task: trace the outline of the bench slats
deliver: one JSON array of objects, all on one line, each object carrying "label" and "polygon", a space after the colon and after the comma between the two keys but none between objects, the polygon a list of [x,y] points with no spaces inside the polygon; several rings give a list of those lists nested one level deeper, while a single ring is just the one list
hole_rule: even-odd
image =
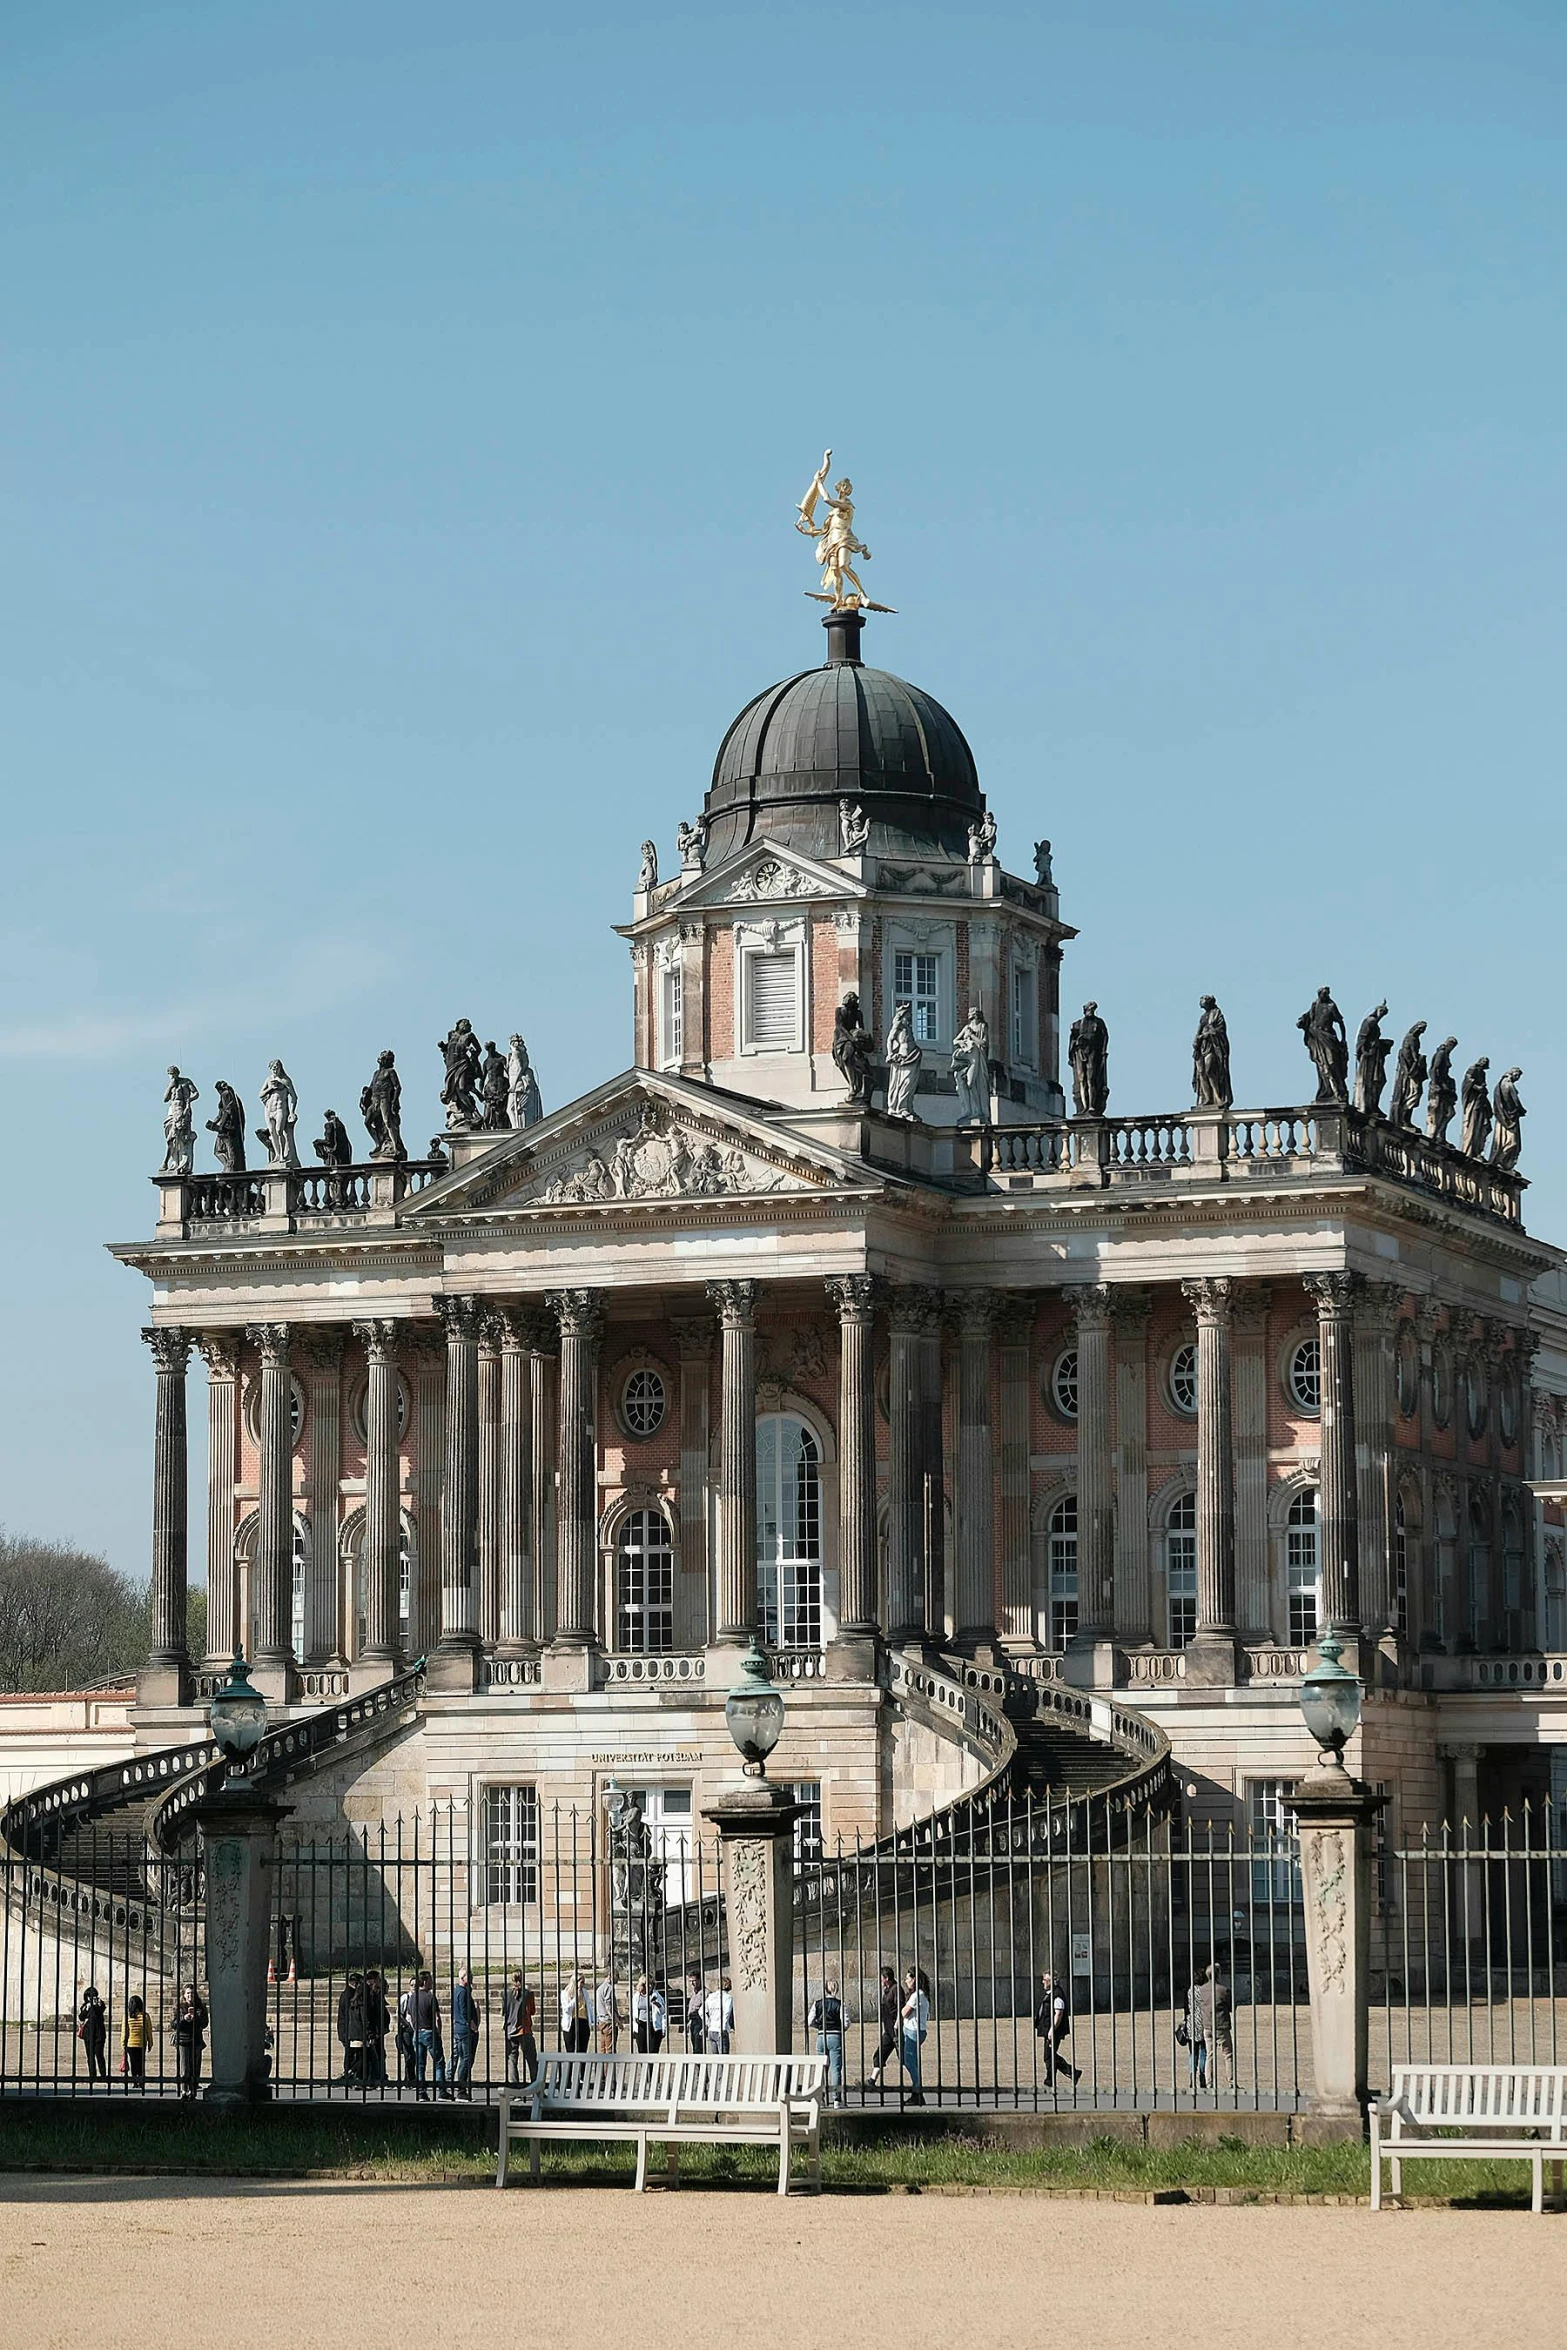
[{"label": "bench slats", "polygon": [[613,2057],[557,2054],[544,2057],[530,2092],[502,2102],[497,2185],[505,2185],[509,2141],[516,2138],[533,2142],[533,2176],[537,2176],[539,2140],[545,2137],[628,2139],[638,2142],[637,2188],[645,2187],[649,2141],[670,2140],[669,2177],[676,2177],[675,2141],[775,2143],[779,2146],[779,2193],[788,2192],[791,2141],[805,2139],[819,2188],[820,2100],[827,2072],[826,2058],[782,2056],[726,2057],[703,2055]]},{"label": "bench slats", "polygon": [[[1385,2108],[1377,2099],[1370,2102],[1373,2210],[1381,2207],[1382,2165],[1389,2164],[1394,2194],[1401,2192],[1401,2163],[1424,2159],[1522,2159],[1532,2166],[1532,2210],[1543,2210],[1543,2163],[1551,2158],[1559,2187],[1563,2159],[1567,2152],[1567,2066],[1449,2065],[1429,2064],[1393,2068],[1390,2097]],[[1454,2133],[1441,2136],[1406,2135],[1406,2124],[1410,2130]]]}]

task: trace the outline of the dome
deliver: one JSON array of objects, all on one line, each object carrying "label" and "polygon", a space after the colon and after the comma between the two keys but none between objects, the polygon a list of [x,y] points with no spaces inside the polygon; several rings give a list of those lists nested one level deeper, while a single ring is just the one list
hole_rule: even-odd
[{"label": "dome", "polygon": [[862,805],[871,825],[870,850],[879,854],[966,854],[968,827],[985,807],[972,751],[953,717],[926,692],[890,673],[862,665],[857,654],[863,616],[835,611],[826,617],[830,653],[826,665],[788,678],[757,696],[735,719],[721,743],[705,805],[711,861],[717,862],[763,835],[818,857],[840,854],[838,802],[846,798]]}]

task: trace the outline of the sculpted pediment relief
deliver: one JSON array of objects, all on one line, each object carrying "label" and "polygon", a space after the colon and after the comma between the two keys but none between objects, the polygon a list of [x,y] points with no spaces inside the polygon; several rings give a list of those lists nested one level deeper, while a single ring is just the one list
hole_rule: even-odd
[{"label": "sculpted pediment relief", "polygon": [[591,1147],[566,1154],[562,1164],[541,1176],[510,1205],[577,1205],[749,1195],[817,1188],[823,1179],[788,1167],[734,1140],[706,1133],[664,1103],[646,1099],[634,1119],[616,1135],[600,1137]]},{"label": "sculpted pediment relief", "polygon": [[681,909],[737,903],[775,903],[781,901],[863,894],[861,885],[835,868],[764,841],[752,845],[725,867],[710,870],[678,900]]}]

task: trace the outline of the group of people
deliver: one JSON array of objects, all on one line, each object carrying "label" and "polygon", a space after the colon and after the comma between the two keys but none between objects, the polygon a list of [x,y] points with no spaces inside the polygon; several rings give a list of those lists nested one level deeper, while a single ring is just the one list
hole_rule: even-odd
[{"label": "group of people", "polygon": [[[171,2035],[175,2051],[178,2094],[183,2099],[194,2099],[198,2094],[208,2020],[207,2007],[194,1985],[177,1989]],[[100,2079],[108,2083],[109,2014],[107,2005],[94,1983],[88,1985],[77,2008],[76,2035],[84,2050],[89,2086]],[[134,1992],[127,1997],[122,2021],[120,2072],[130,2086],[145,2089],[148,2052],[158,2034],[143,1998]]]},{"label": "group of people", "polygon": [[[662,1973],[637,1976],[627,2005],[612,1969],[593,1988],[581,1972],[570,1973],[563,1982],[560,2005],[561,2046],[566,2053],[586,2053],[594,2046],[601,2055],[613,2055],[617,2050],[621,2031],[629,2021],[632,2050],[639,2054],[661,2054],[670,2032],[670,1996]],[[691,1971],[684,1984],[684,2027],[689,2053],[729,2054],[735,2018],[731,1978],[725,1973],[708,1982],[699,1972]]]}]

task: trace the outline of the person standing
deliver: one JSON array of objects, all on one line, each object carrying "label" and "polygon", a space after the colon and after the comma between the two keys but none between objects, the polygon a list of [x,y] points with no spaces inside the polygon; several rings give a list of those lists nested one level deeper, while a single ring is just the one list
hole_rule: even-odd
[{"label": "person standing", "polygon": [[1045,2086],[1053,2086],[1058,2071],[1065,2071],[1076,2082],[1081,2074],[1060,2055],[1061,2043],[1070,2031],[1071,2023],[1069,2008],[1063,1989],[1056,1984],[1051,1973],[1047,1971],[1041,1976],[1041,1996],[1035,2011],[1034,2029],[1042,2044]]},{"label": "person standing", "polygon": [[685,1990],[685,2016],[689,2052],[694,2055],[701,2055],[704,2049],[705,2025],[703,1980],[699,1973],[692,1971],[687,1974]]},{"label": "person standing", "polygon": [[1233,2018],[1231,1991],[1216,1962],[1200,1968],[1191,1998],[1194,2069],[1199,2048],[1208,2059],[1209,2082],[1197,2084],[1219,2087],[1222,2064],[1224,2086],[1234,2085]]},{"label": "person standing", "polygon": [[144,2002],[138,1994],[132,1994],[127,2001],[123,2027],[123,2059],[122,2070],[131,2084],[144,2089],[146,2056],[150,2026]]},{"label": "person standing", "polygon": [[427,2101],[430,2093],[426,2088],[427,2066],[432,2076],[434,2092],[441,2098],[450,2097],[442,2036],[441,2011],[430,1971],[419,1972],[413,1994],[412,2015],[414,2029],[415,2073],[419,2101]]},{"label": "person standing", "polygon": [[906,1972],[903,1982],[903,1997],[900,2010],[901,2058],[904,2071],[912,2085],[907,2102],[911,2105],[923,2106],[926,2102],[923,2090],[921,2050],[927,2036],[930,2007],[926,1977],[912,1966]]},{"label": "person standing", "polygon": [[1201,1994],[1208,1972],[1205,1966],[1198,1968],[1196,1977],[1187,1989],[1182,2023],[1177,2038],[1184,2038],[1188,2049],[1191,2087],[1195,2091],[1207,2087],[1207,2046],[1205,2016],[1205,2003]]},{"label": "person standing", "polygon": [[78,2011],[78,2036],[82,2043],[87,2063],[89,2088],[96,2079],[109,2080],[106,2058],[107,2026],[107,2013],[104,2001],[94,1985],[89,1985],[81,2001]]},{"label": "person standing", "polygon": [[363,1993],[363,2071],[366,2086],[383,2087],[387,2079],[385,2041],[392,2026],[384,1978],[378,1970],[366,1971]]},{"label": "person standing", "polygon": [[336,2015],[336,2033],[343,2051],[341,2081],[348,2086],[362,2086],[364,2078],[364,2061],[363,1977],[356,1971],[348,1976],[338,2001]]},{"label": "person standing", "polygon": [[574,1971],[566,1978],[561,1995],[559,2016],[562,2050],[569,2054],[583,2054],[589,2049],[591,2025],[589,2001],[586,1986],[580,1972]]},{"label": "person standing", "polygon": [[896,2053],[899,2045],[902,2001],[895,1973],[891,1967],[884,1965],[880,1970],[879,1997],[879,2033],[877,2049],[866,2079],[866,2087],[884,2087],[884,2068]]},{"label": "person standing", "polygon": [[176,2051],[178,2093],[181,2099],[194,2100],[198,2095],[208,2011],[194,1986],[187,1986],[179,1992],[173,2028]]},{"label": "person standing", "polygon": [[650,2005],[651,1997],[649,1979],[645,1975],[637,1977],[632,1996],[631,2012],[633,2049],[637,2054],[649,2054]]},{"label": "person standing", "polygon": [[705,2052],[715,2055],[727,2055],[730,2051],[734,2012],[730,1977],[721,1975],[718,1987],[707,1993],[704,2003]]},{"label": "person standing", "polygon": [[472,1986],[472,1978],[469,1966],[465,1963],[459,1967],[452,2001],[453,2047],[451,2068],[448,2076],[450,2093],[466,2101],[472,2100],[471,2075],[476,2056],[480,2022],[480,2011]]},{"label": "person standing", "polygon": [[826,2058],[828,2070],[828,2105],[842,2105],[844,2101],[844,2016],[837,1978],[829,1976],[825,1979],[822,1993],[812,2004],[807,2020],[809,2028],[815,2031],[817,2054]]},{"label": "person standing", "polygon": [[400,2077],[403,2084],[413,2086],[417,2081],[416,2052],[416,2029],[414,2015],[417,1985],[409,1985],[400,1995],[397,2011],[396,2046],[400,2062]]},{"label": "person standing", "polygon": [[668,2028],[668,1999],[663,1976],[655,1973],[649,1992],[649,2007],[647,2031],[648,2052],[656,2055],[662,2052]]},{"label": "person standing", "polygon": [[611,1964],[597,1989],[594,2006],[598,2051],[601,2055],[610,2056],[616,2052],[620,2022],[620,2004],[613,1966]]},{"label": "person standing", "polygon": [[533,1993],[526,1988],[521,1971],[514,1971],[503,2002],[503,2028],[505,2041],[506,2079],[509,2084],[530,2085],[537,2074],[537,2051],[534,2027],[536,2004]]}]

